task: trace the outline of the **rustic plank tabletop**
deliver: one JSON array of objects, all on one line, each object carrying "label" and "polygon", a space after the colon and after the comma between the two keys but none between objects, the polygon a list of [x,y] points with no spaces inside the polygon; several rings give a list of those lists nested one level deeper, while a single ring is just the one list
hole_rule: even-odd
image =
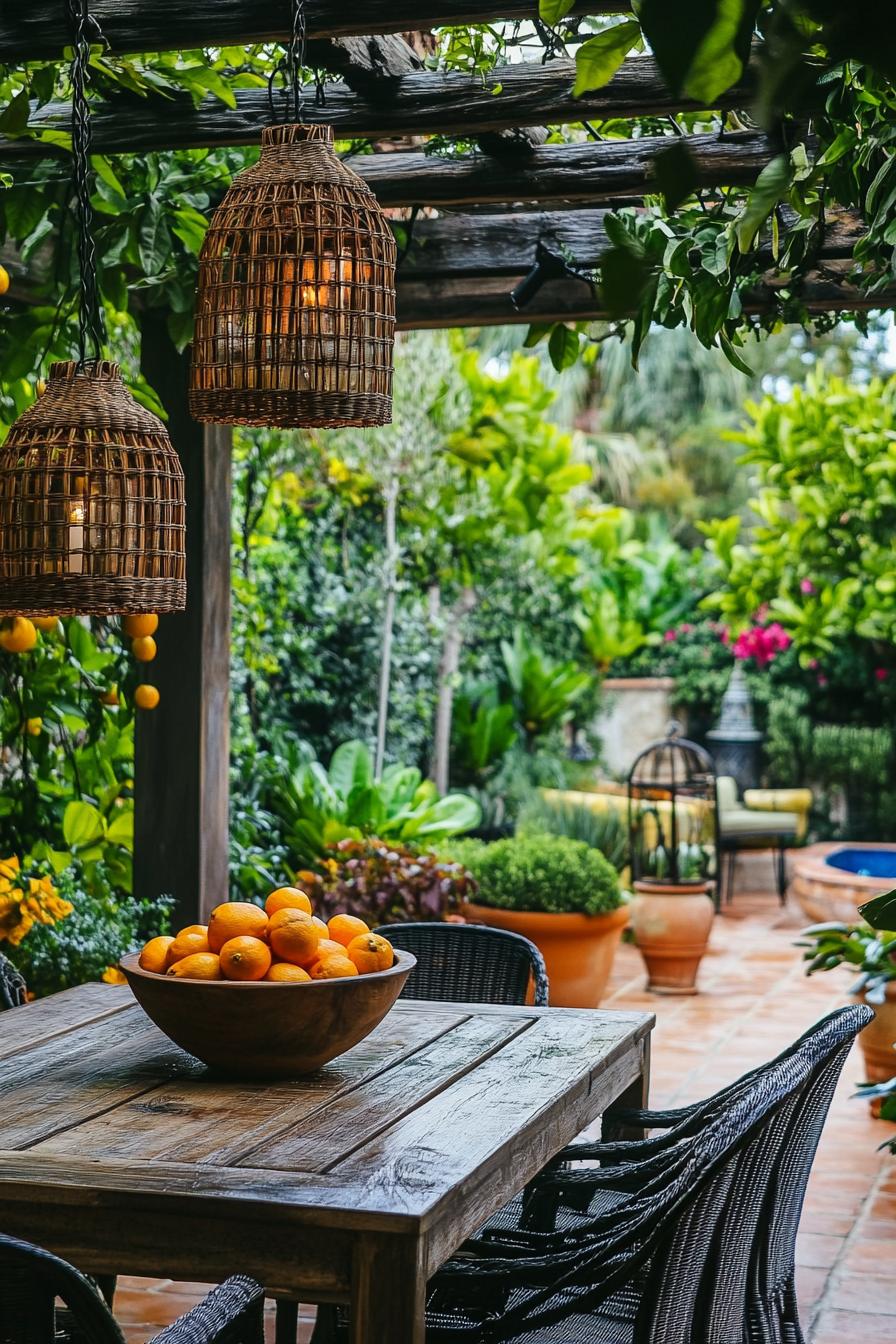
[{"label": "rustic plank tabletop", "polygon": [[89,985],[3,1014],[0,1038],[0,1228],[53,1250],[90,1272],[139,1274],[215,1282],[237,1271],[257,1276],[269,1291],[309,1302],[350,1301],[353,1344],[422,1344],[425,1280],[466,1237],[524,1185],[554,1154],[617,1099],[639,1105],[646,1094],[651,1014],[400,1002],[370,1037],[312,1078],[269,1084],[218,1079],[160,1034],[124,988]]}]

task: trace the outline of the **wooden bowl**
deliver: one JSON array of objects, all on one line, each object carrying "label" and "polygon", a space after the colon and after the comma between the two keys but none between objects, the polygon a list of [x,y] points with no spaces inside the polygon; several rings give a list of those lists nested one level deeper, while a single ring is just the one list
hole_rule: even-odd
[{"label": "wooden bowl", "polygon": [[396,951],[394,966],[388,970],[355,977],[310,982],[263,982],[199,981],[154,974],[139,968],[137,953],[123,958],[120,965],[137,1000],[148,1016],[175,1044],[216,1070],[236,1076],[262,1078],[288,1078],[309,1074],[341,1055],[371,1033],[392,1008],[417,960],[410,953]]}]

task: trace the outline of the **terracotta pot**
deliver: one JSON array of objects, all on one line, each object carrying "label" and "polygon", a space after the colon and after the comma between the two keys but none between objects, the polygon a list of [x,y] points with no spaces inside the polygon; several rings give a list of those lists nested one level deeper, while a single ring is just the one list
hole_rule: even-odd
[{"label": "terracotta pot", "polygon": [[708,893],[708,884],[670,885],[636,882],[634,899],[631,904],[631,922],[637,944],[648,970],[648,988],[655,992],[680,995],[697,993],[696,974],[707,946],[715,912],[712,900]]},{"label": "terracotta pot", "polygon": [[506,930],[525,936],[537,946],[544,957],[550,984],[550,1004],[557,1007],[593,1008],[599,1005],[610,976],[614,955],[629,917],[628,905],[601,915],[558,914],[500,909],[477,904],[465,904],[463,914],[468,921]]},{"label": "terracotta pot", "polygon": [[868,1003],[864,993],[854,997],[854,1001],[865,1004],[874,1011],[875,1019],[860,1034],[858,1039],[864,1058],[867,1082],[884,1082],[896,1075],[896,1001],[896,981],[887,985],[885,1001],[881,1004]]}]

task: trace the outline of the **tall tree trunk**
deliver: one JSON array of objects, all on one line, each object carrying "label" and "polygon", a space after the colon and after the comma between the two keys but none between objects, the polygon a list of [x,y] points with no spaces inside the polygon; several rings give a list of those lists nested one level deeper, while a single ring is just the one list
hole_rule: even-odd
[{"label": "tall tree trunk", "polygon": [[474,589],[465,586],[452,608],[446,623],[444,640],[438,675],[438,694],[436,711],[433,756],[431,776],[441,794],[447,791],[449,784],[450,743],[455,679],[458,671],[464,634],[463,627],[465,618],[476,606],[476,595]]},{"label": "tall tree trunk", "polygon": [[396,586],[398,555],[396,528],[398,485],[397,476],[391,476],[385,487],[385,528],[386,550],[384,573],[385,589],[385,601],[379,687],[379,697],[374,771],[377,779],[381,776],[384,762],[390,690],[392,652],[396,599]]}]

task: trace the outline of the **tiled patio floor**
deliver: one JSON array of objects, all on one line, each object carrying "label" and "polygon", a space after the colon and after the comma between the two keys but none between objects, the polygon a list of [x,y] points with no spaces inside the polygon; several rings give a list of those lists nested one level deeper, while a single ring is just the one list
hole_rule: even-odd
[{"label": "tiled patio floor", "polygon": [[[617,959],[608,1007],[649,1008],[658,1014],[653,1051],[652,1100],[657,1106],[701,1097],[778,1052],[817,1018],[842,1003],[849,976],[835,972],[806,981],[793,940],[803,921],[795,906],[781,911],[774,896],[739,890],[732,911],[716,922],[711,952],[701,967],[701,995],[691,998],[663,998],[646,994],[640,960],[634,948],[625,946]],[[804,1326],[810,1344],[861,1344],[891,1337],[896,1325],[896,1159],[876,1149],[894,1127],[870,1118],[866,1104],[849,1099],[855,1083],[863,1078],[858,1052],[849,1059],[822,1141],[809,1189],[798,1246],[799,1286]],[[195,1301],[201,1286],[124,1278],[115,1307],[130,1344],[146,1340]],[[768,858],[757,854],[743,861],[738,885],[758,888],[772,877]]]}]

